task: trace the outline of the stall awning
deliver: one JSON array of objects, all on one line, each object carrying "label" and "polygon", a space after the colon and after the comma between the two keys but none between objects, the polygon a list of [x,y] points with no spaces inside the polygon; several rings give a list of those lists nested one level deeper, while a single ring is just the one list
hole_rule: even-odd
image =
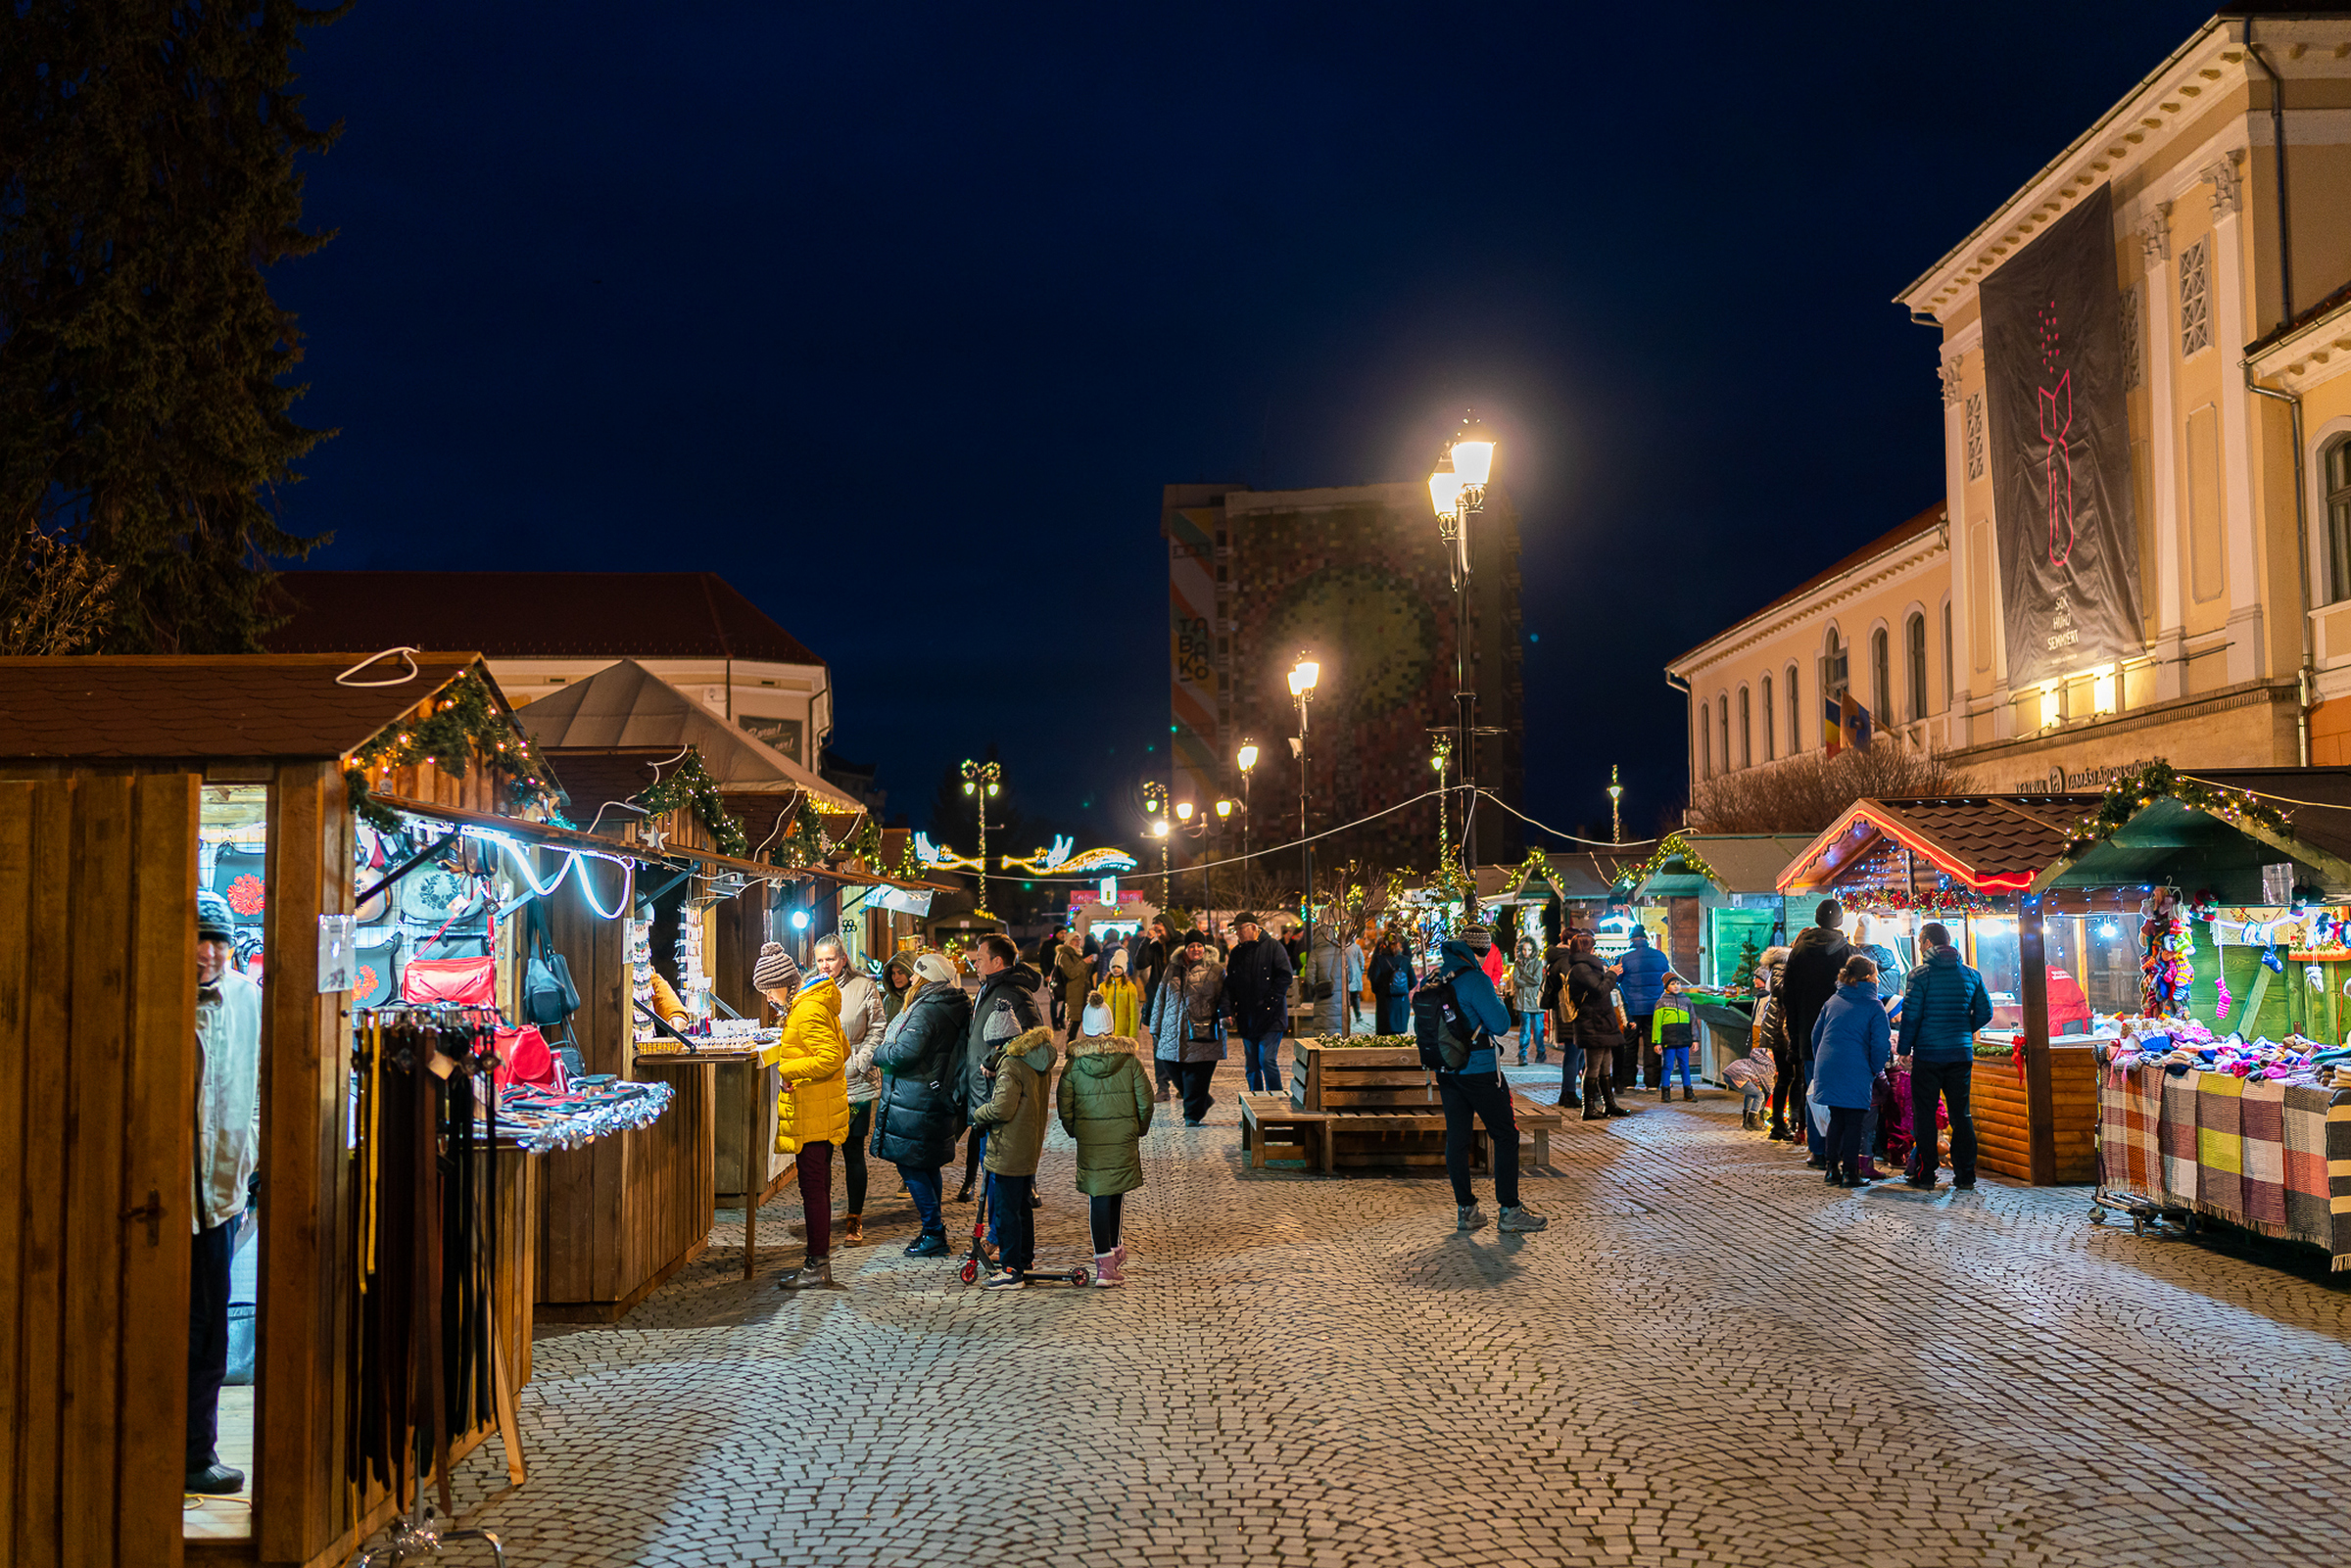
[{"label": "stall awning", "polygon": [[1666,834],[1647,861],[1626,875],[1636,879],[1628,890],[1629,896],[1663,897],[1774,893],[1783,871],[1805,849],[1806,841],[1800,834],[1710,834],[1677,832]]},{"label": "stall awning", "polygon": [[2074,828],[2097,803],[2099,796],[2084,794],[1980,795],[1856,802],[1789,863],[1776,881],[1780,892],[1794,894],[1829,889],[1888,842],[1910,852],[1955,883],[1979,894],[2023,891],[2065,853]]}]

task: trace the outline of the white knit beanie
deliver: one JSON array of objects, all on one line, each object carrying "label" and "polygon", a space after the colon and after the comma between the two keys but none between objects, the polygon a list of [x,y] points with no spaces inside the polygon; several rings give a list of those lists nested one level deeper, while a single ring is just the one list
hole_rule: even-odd
[{"label": "white knit beanie", "polygon": [[952,962],[943,955],[936,952],[925,952],[914,961],[914,972],[921,979],[934,983],[958,984],[957,973]]},{"label": "white knit beanie", "polygon": [[1100,1037],[1110,1035],[1114,1029],[1113,1014],[1098,992],[1090,995],[1082,1010],[1081,1032],[1086,1037]]}]

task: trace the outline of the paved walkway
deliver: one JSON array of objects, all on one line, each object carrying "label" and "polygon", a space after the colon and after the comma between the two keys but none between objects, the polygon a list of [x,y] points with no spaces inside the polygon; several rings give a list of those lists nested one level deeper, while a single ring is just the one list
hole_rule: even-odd
[{"label": "paved walkway", "polygon": [[[777,1291],[793,1205],[769,1207],[761,1277],[740,1280],[738,1215],[723,1215],[711,1252],[617,1327],[543,1329],[522,1408],[533,1477],[506,1492],[492,1444],[466,1463],[462,1507],[504,1537],[515,1568],[563,1564],[2316,1564],[2351,1563],[2351,1288],[2261,1243],[2232,1251],[2090,1227],[2082,1191],[1834,1192],[1781,1148],[1740,1131],[1732,1096],[1567,1128],[1527,1199],[1554,1220],[1540,1236],[1456,1235],[1443,1181],[1248,1172],[1236,1146],[1233,1063],[1212,1126],[1156,1130],[1145,1145],[1149,1186],[1128,1200],[1133,1283],[1120,1291],[1036,1288],[993,1298],[958,1285],[946,1263],[903,1258],[911,1216],[898,1193],[837,1273],[848,1288],[809,1301]],[[1040,1244],[1083,1251],[1084,1204],[1070,1187],[1070,1147],[1056,1130],[1041,1180]]]}]

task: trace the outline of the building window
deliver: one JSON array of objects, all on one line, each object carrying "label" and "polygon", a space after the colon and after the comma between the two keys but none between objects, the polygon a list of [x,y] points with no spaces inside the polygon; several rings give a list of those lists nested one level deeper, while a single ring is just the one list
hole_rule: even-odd
[{"label": "building window", "polygon": [[1951,706],[1954,691],[1952,627],[1951,605],[1946,598],[1941,608],[1943,664],[1944,679],[1943,684],[1945,711]]},{"label": "building window", "polygon": [[1985,478],[1987,461],[1986,417],[1983,392],[1968,396],[1963,406],[1966,476],[1971,483]]},{"label": "building window", "polygon": [[1764,744],[1764,754],[1767,761],[1776,758],[1777,737],[1775,723],[1773,681],[1769,675],[1764,675],[1760,681],[1761,712],[1761,729]]},{"label": "building window", "polygon": [[1710,727],[1707,720],[1706,705],[1702,701],[1696,706],[1697,734],[1700,775],[1702,779],[1711,779],[1712,771],[1710,736]]},{"label": "building window", "polygon": [[1921,614],[1912,614],[1905,623],[1905,645],[1908,670],[1908,720],[1915,723],[1927,716],[1927,634],[1925,617]]},{"label": "building window", "polygon": [[1785,691],[1788,725],[1788,749],[1791,756],[1800,755],[1802,748],[1800,738],[1800,708],[1798,667],[1792,663],[1785,670]]},{"label": "building window", "polygon": [[1831,627],[1826,634],[1824,653],[1821,662],[1821,688],[1824,703],[1844,692],[1848,687],[1848,659],[1836,629]]},{"label": "building window", "polygon": [[1740,765],[1743,769],[1752,766],[1751,695],[1749,688],[1742,687],[1739,693],[1739,749]]},{"label": "building window", "polygon": [[2143,356],[2142,291],[2140,285],[2135,284],[2121,292],[2120,307],[2124,376],[2127,390],[2139,388],[2143,381]]},{"label": "building window", "polygon": [[2182,329],[2182,354],[2184,358],[2210,346],[2211,338],[2207,269],[2210,240],[2208,236],[2182,250],[2178,263]]},{"label": "building window", "polygon": [[1717,702],[1719,738],[1721,765],[1724,772],[1730,771],[1732,754],[1730,742],[1730,709],[1729,698],[1727,692],[1720,695]]},{"label": "building window", "polygon": [[2351,599],[2351,437],[2344,437],[2327,449],[2322,466],[2327,494],[2326,500],[2328,558],[2329,603]]},{"label": "building window", "polygon": [[1890,639],[1885,628],[1872,631],[1870,641],[1871,705],[1876,722],[1882,726],[1894,720],[1891,698]]}]

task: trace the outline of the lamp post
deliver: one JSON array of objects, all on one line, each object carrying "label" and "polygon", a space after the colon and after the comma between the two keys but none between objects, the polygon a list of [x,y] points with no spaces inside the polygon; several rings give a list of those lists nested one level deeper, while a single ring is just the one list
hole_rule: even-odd
[{"label": "lamp post", "polygon": [[979,852],[978,913],[993,918],[988,906],[986,891],[986,813],[988,800],[997,795],[1000,787],[1001,766],[994,759],[980,765],[967,758],[961,765],[964,794],[977,797]]},{"label": "lamp post", "polygon": [[1194,802],[1186,800],[1176,803],[1174,809],[1176,822],[1176,831],[1189,832],[1195,810]]},{"label": "lamp post", "polygon": [[[1319,664],[1302,649],[1297,663],[1288,674],[1288,685],[1298,706],[1299,728],[1296,744],[1299,769],[1301,839],[1310,840],[1308,822],[1309,793],[1308,783],[1309,705],[1319,680]],[[1313,984],[1310,974],[1316,958],[1314,943],[1314,859],[1311,841],[1301,842],[1304,881],[1305,952],[1309,977],[1302,985],[1311,999]]]},{"label": "lamp post", "polygon": [[[1464,416],[1429,478],[1429,493],[1441,539],[1448,546],[1449,571],[1457,601],[1455,649],[1458,743],[1465,801],[1462,853],[1466,874],[1475,877],[1474,826],[1475,806],[1473,736],[1476,699],[1466,658],[1472,520],[1481,515],[1496,444],[1493,434],[1471,413]],[[1473,884],[1464,891],[1463,915],[1465,921],[1475,914],[1475,892]]]},{"label": "lamp post", "polygon": [[1155,781],[1146,781],[1142,785],[1145,812],[1153,817],[1148,829],[1152,835],[1160,840],[1162,855],[1162,883],[1160,904],[1163,914],[1170,903],[1169,830],[1167,815],[1168,790],[1166,785]]},{"label": "lamp post", "polygon": [[1242,820],[1244,842],[1242,884],[1246,898],[1246,879],[1250,866],[1249,791],[1252,772],[1260,754],[1258,745],[1252,740],[1244,740],[1236,755],[1243,795],[1242,806]]},{"label": "lamp post", "polygon": [[[1210,860],[1212,866],[1222,846],[1221,831],[1229,820],[1235,808],[1235,802],[1227,798],[1221,798],[1214,803],[1219,834],[1211,851]],[[1203,867],[1203,901],[1213,907],[1213,876],[1210,867]]]}]

